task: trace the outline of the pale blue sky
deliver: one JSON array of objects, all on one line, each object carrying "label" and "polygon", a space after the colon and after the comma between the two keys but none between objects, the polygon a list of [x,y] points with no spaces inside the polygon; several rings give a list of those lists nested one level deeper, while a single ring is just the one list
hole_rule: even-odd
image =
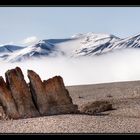
[{"label": "pale blue sky", "polygon": [[0,43],[16,42],[16,43],[28,37],[35,36],[40,39],[55,38],[66,38],[76,33],[84,33],[88,32],[103,33],[110,33],[123,38],[140,33],[140,7],[10,7],[0,7]]}]

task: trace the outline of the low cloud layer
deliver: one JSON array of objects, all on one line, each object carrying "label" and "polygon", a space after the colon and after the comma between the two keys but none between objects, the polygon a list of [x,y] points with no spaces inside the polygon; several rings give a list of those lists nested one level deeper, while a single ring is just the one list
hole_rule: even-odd
[{"label": "low cloud layer", "polygon": [[47,79],[56,75],[61,75],[64,79],[65,84],[68,85],[77,85],[101,83],[112,82],[123,81],[127,81],[140,80],[140,49],[125,49],[127,50],[122,50],[98,56],[91,57],[77,58],[78,59],[72,58],[73,59],[61,57],[57,58],[46,58],[30,60],[20,63],[8,63],[0,62],[1,67],[0,74],[0,75],[4,76],[5,71],[9,69],[14,68],[17,66],[21,67],[24,73],[26,81],[28,82],[27,73],[27,69],[31,69],[36,71],[40,76],[43,80]]},{"label": "low cloud layer", "polygon": [[39,41],[37,37],[36,36],[33,36],[29,37],[25,39],[21,42],[23,45],[32,45],[38,42]]}]

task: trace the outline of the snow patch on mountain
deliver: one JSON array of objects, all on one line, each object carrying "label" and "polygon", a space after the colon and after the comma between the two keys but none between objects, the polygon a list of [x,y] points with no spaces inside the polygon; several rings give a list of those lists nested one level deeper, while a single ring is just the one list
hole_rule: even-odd
[{"label": "snow patch on mountain", "polygon": [[76,34],[69,38],[59,39],[49,39],[41,40],[34,44],[25,46],[23,47],[15,45],[1,45],[0,48],[0,58],[8,62],[15,62],[20,61],[27,60],[31,58],[39,58],[43,56],[44,57],[55,57],[63,55],[63,56],[68,57],[79,57],[92,56],[104,54],[110,52],[117,50],[128,48],[140,48],[140,34],[139,34],[122,39],[111,34],[90,32],[88,33],[82,33]]}]

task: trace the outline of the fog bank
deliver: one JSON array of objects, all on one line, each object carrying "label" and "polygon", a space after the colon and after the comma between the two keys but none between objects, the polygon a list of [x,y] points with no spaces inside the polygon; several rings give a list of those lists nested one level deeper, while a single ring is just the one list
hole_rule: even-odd
[{"label": "fog bank", "polygon": [[42,79],[43,80],[45,80],[52,77],[56,75],[58,75],[62,76],[66,85],[77,85],[101,83],[112,82],[123,81],[127,81],[140,80],[140,49],[124,49],[126,50],[121,50],[106,54],[98,56],[79,58],[67,58],[63,57],[51,58],[45,58],[29,60],[24,62],[16,63],[12,63],[0,62],[1,69],[0,70],[0,75],[3,76],[5,72],[9,69],[14,68],[17,66],[21,67],[24,73],[26,81],[28,82],[27,73],[27,69],[31,69],[38,73]]}]

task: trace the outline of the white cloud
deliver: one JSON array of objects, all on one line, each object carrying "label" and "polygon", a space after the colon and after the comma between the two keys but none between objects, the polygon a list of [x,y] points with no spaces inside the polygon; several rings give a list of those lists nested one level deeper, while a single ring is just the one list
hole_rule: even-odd
[{"label": "white cloud", "polygon": [[63,57],[45,58],[33,59],[19,63],[8,63],[0,62],[1,69],[0,71],[0,75],[4,76],[5,71],[9,69],[14,68],[17,66],[21,67],[25,76],[26,81],[28,82],[29,80],[27,77],[27,69],[31,69],[37,72],[43,80],[47,80],[47,79],[56,75],[61,75],[63,78],[66,85],[75,85],[88,84],[103,83],[112,82],[123,81],[127,81],[140,80],[140,49],[125,49],[127,50],[114,51],[116,52],[109,53],[104,55],[91,57],[87,57],[76,59],[72,58],[70,59]]},{"label": "white cloud", "polygon": [[30,37],[29,37],[25,39],[21,42],[23,45],[32,45],[38,42],[39,40],[36,36],[32,36]]}]

